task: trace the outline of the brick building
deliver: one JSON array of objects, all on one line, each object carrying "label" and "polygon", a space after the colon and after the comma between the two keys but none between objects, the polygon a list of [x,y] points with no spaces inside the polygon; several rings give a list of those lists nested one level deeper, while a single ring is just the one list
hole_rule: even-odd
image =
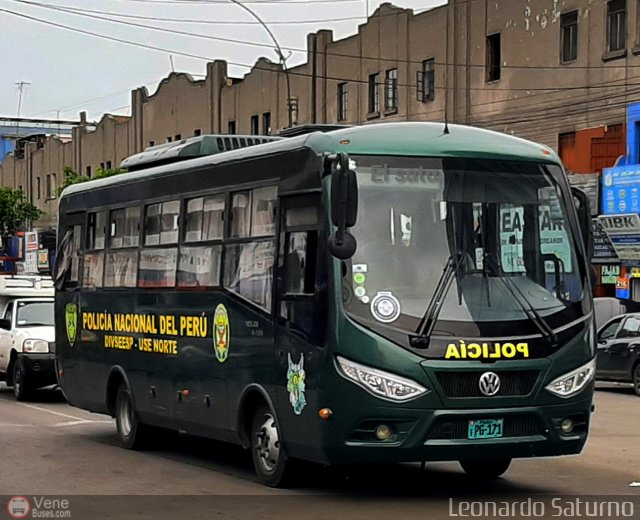
[{"label": "brick building", "polygon": [[70,144],[51,137],[41,148],[27,146],[23,159],[7,158],[0,171],[3,186],[23,187],[28,197],[48,214],[38,223],[40,228],[55,227],[56,214],[55,187],[60,183],[64,166],[70,166],[80,173],[93,175],[98,167],[118,166],[123,159],[151,145],[207,133],[273,134],[290,124],[319,123],[365,124],[398,120],[444,120],[481,126],[542,142],[558,150],[569,170],[581,173],[600,171],[625,153],[625,112],[627,104],[640,99],[640,36],[638,3],[625,0],[449,0],[449,4],[418,14],[385,3],[352,36],[334,41],[332,31],[322,30],[307,36],[305,62],[285,72],[281,66],[262,57],[243,78],[230,78],[225,61],[207,63],[205,80],[195,80],[186,74],[171,73],[151,95],[144,87],[131,92],[131,117],[105,115],[95,127],[84,124],[75,129]]}]

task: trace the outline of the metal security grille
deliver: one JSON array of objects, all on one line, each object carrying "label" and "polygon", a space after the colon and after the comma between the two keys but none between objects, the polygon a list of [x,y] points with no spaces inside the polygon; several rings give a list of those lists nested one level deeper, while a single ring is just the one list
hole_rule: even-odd
[{"label": "metal security grille", "polygon": [[[448,371],[436,372],[436,377],[446,396],[452,398],[487,397],[479,390],[479,379],[487,370],[481,370],[477,371]],[[500,390],[492,397],[500,397],[523,396],[530,394],[538,378],[539,371],[531,370],[526,371],[494,371],[500,378]]]},{"label": "metal security grille", "polygon": [[[468,418],[444,417],[436,421],[430,430],[427,436],[427,440],[443,440],[468,439]],[[504,418],[503,438],[508,437],[521,437],[539,435],[545,433],[533,415],[521,415],[523,416],[510,417]]]}]

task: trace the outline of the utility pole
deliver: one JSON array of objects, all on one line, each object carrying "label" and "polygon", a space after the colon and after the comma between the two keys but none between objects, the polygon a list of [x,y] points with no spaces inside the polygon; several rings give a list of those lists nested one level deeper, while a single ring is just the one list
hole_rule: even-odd
[{"label": "utility pole", "polygon": [[15,83],[19,91],[19,95],[17,111],[16,130],[16,139],[18,139],[19,129],[19,120],[21,112],[22,99],[24,90],[26,86],[30,85],[30,82],[20,81]]}]

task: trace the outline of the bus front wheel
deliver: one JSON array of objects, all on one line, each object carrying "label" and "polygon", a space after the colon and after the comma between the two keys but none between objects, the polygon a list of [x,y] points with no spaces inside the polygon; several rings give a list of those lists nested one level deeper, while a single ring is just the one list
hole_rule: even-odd
[{"label": "bus front wheel", "polygon": [[121,384],[117,393],[115,407],[115,416],[118,435],[121,443],[123,447],[134,450],[143,448],[148,444],[149,438],[149,432],[147,426],[141,423],[138,418],[134,407],[130,389],[125,384]]},{"label": "bus front wheel", "polygon": [[274,414],[267,405],[262,405],[256,411],[253,417],[251,432],[251,449],[255,470],[261,482],[270,487],[283,487],[290,472],[290,463],[283,452],[279,428]]},{"label": "bus front wheel", "polygon": [[461,466],[468,476],[489,479],[493,479],[499,477],[505,473],[511,464],[511,459],[495,459],[491,460],[463,460],[459,461]]}]

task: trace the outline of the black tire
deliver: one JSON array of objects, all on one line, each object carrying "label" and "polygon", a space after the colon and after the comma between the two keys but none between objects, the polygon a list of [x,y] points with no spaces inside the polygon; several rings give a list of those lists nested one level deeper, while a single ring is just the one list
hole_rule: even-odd
[{"label": "black tire", "polygon": [[131,392],[128,386],[121,384],[117,393],[115,407],[115,412],[116,426],[120,443],[124,448],[134,450],[139,450],[149,446],[152,439],[151,428],[141,423],[135,410],[134,404]]},{"label": "black tire", "polygon": [[634,369],[633,374],[633,384],[636,395],[640,397],[640,364],[637,364]]},{"label": "black tire", "polygon": [[274,412],[266,405],[262,405],[255,410],[251,426],[251,452],[256,473],[261,483],[270,487],[285,487],[290,480],[291,470],[291,461],[287,459],[283,449],[278,423]]},{"label": "black tire", "polygon": [[511,463],[511,459],[493,459],[491,460],[461,460],[459,462],[465,473],[471,477],[486,479],[494,479],[499,477],[507,471]]},{"label": "black tire", "polygon": [[30,384],[28,377],[21,364],[17,359],[13,366],[13,385],[14,395],[17,401],[29,401],[31,397],[33,389]]}]

